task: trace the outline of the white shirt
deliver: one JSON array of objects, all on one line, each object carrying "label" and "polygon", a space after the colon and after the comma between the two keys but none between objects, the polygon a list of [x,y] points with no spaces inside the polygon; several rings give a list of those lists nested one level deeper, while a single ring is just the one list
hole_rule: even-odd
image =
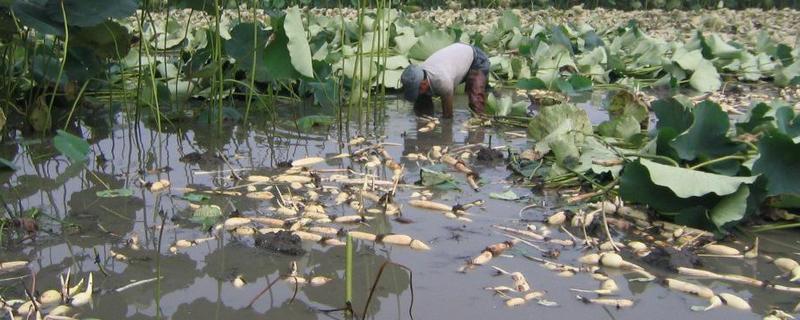
[{"label": "white shirt", "polygon": [[474,50],[472,46],[461,43],[455,43],[437,51],[425,60],[421,65],[427,76],[430,81],[431,89],[433,95],[442,96],[451,95],[457,86],[462,82],[469,71],[474,59]]}]

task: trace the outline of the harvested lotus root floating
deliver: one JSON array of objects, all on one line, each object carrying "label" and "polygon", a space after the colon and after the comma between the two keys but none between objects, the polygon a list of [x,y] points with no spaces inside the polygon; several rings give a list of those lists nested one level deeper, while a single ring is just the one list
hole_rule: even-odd
[{"label": "harvested lotus root floating", "polygon": [[619,288],[616,282],[612,279],[607,277],[600,281],[599,288],[594,290],[578,289],[569,289],[572,291],[586,293],[594,293],[598,295],[612,295],[616,294]]},{"label": "harvested lotus root floating", "polygon": [[433,130],[439,122],[439,119],[437,118],[432,117],[428,116],[423,116],[418,120],[424,121],[426,122],[424,126],[420,127],[417,132],[424,133],[429,132]]},{"label": "harvested lotus root floating", "polygon": [[565,264],[559,263],[536,257],[525,254],[523,256],[533,261],[539,262],[543,268],[552,271],[557,272],[558,277],[571,277],[578,273],[582,271],[586,271],[586,269],[576,267]]},{"label": "harvested lotus root floating", "polygon": [[424,242],[406,235],[400,234],[389,234],[377,235],[365,232],[357,231],[349,231],[348,233],[352,238],[367,241],[386,244],[390,245],[405,246],[415,250],[426,251],[430,250],[430,247]]},{"label": "harvested lotus root floating", "polygon": [[636,281],[650,281],[655,280],[655,276],[648,272],[642,267],[624,260],[620,255],[614,252],[604,252],[602,253],[594,253],[585,255],[579,258],[578,261],[583,264],[590,265],[597,265],[610,268],[615,268],[632,271],[643,276],[643,278],[633,279]]},{"label": "harvested lotus root floating", "polygon": [[409,200],[408,204],[415,207],[437,211],[444,213],[447,218],[456,219],[464,221],[471,222],[472,220],[463,216],[467,214],[460,205],[452,206],[436,202],[424,200],[413,199]]},{"label": "harvested lotus root floating", "polygon": [[299,274],[297,264],[295,260],[290,263],[290,268],[289,273],[284,277],[284,281],[292,285],[298,286],[302,285],[309,284],[314,287],[324,285],[330,282],[332,279],[327,277],[321,276],[316,276],[309,279],[304,277]]},{"label": "harvested lotus root floating", "polygon": [[324,162],[325,160],[324,158],[318,157],[310,157],[306,158],[293,161],[291,164],[292,167],[307,167]]},{"label": "harvested lotus root floating", "polygon": [[500,255],[507,250],[515,245],[519,241],[515,240],[511,240],[499,243],[488,246],[477,256],[468,261],[466,265],[462,266],[458,271],[460,272],[464,272],[468,271],[476,266],[484,265],[490,261],[495,257]]},{"label": "harvested lotus root floating", "polygon": [[232,281],[232,285],[236,288],[241,288],[245,286],[246,285],[246,281],[244,279],[242,275],[237,275]]},{"label": "harvested lotus root floating", "polygon": [[703,252],[714,255],[725,256],[742,256],[742,253],[737,249],[728,246],[716,244],[709,244],[702,247]]},{"label": "harvested lotus root floating", "polygon": [[161,180],[150,183],[145,184],[145,185],[150,191],[155,193],[163,191],[169,188],[171,184],[169,180],[163,179],[161,179]]},{"label": "harvested lotus root floating", "polygon": [[709,299],[714,296],[714,292],[710,288],[700,285],[694,284],[679,280],[670,278],[666,278],[664,281],[668,288],[672,290]]},{"label": "harvested lotus root floating", "polygon": [[[513,283],[512,287],[506,286],[498,286],[485,288],[486,290],[490,290],[506,298],[505,303],[507,307],[514,307],[522,305],[531,300],[537,300],[539,304],[549,306],[554,306],[558,304],[544,299],[544,292],[536,291],[531,291],[532,288],[524,276],[521,272],[509,272],[497,267],[492,266],[498,273],[510,276]],[[512,297],[507,294],[515,293],[524,294],[522,297]]]},{"label": "harvested lotus root floating", "polygon": [[751,310],[751,307],[747,301],[735,295],[728,293],[720,293],[709,298],[709,306],[692,306],[690,310],[697,311],[706,311],[717,308],[723,306],[727,306],[738,310],[747,311]]},{"label": "harvested lotus root floating", "polygon": [[0,274],[10,272],[16,271],[26,267],[29,262],[25,261],[9,261],[5,262],[0,262]]},{"label": "harvested lotus root floating", "polygon": [[625,299],[597,298],[590,298],[584,297],[580,295],[577,295],[576,298],[581,301],[588,304],[596,304],[606,306],[610,306],[614,307],[618,309],[632,307],[634,304],[633,300]]}]

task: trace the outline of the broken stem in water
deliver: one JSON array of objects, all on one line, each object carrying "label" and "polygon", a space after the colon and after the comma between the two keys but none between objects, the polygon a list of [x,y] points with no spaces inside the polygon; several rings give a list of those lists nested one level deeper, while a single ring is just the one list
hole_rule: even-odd
[{"label": "broken stem in water", "polygon": [[346,236],[346,255],[345,278],[345,298],[346,312],[349,316],[353,314],[352,305],[352,293],[353,259],[353,243],[352,236],[348,233]]}]

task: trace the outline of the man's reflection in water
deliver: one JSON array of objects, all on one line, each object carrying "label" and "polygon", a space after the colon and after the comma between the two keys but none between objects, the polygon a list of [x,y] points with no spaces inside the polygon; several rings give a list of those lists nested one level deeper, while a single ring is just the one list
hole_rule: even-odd
[{"label": "man's reflection in water", "polygon": [[[407,131],[404,140],[404,150],[403,154],[414,153],[427,153],[434,146],[451,147],[457,143],[454,137],[454,130],[462,130],[464,123],[470,118],[457,115],[452,119],[439,118],[439,123],[434,130],[427,132],[418,132],[420,128],[424,127],[426,123],[423,121],[417,121],[414,131]],[[429,97],[420,97],[417,102],[414,108],[414,112],[417,117],[427,116],[435,118],[433,100]],[[485,132],[483,127],[469,129],[465,138],[462,144],[472,144],[483,143],[485,138]]]}]

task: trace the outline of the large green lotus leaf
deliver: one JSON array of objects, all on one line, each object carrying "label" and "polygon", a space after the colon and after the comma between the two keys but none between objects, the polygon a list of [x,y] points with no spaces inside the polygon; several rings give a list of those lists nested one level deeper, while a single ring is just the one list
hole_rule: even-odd
[{"label": "large green lotus leaf", "polygon": [[572,58],[568,50],[561,46],[551,46],[544,52],[535,59],[537,65],[536,78],[540,79],[545,82],[548,86],[552,86],[559,77],[561,68],[567,66],[574,68],[576,67]]},{"label": "large green lotus leaf", "polygon": [[497,116],[507,116],[511,109],[512,101],[512,97],[509,95],[503,95],[497,100],[493,94],[489,94],[488,100],[491,100],[491,103],[487,103],[486,111],[488,115]]},{"label": "large green lotus leaf", "polygon": [[520,19],[513,11],[509,10],[505,10],[502,15],[498,21],[498,28],[503,31],[510,31],[516,28],[521,28],[521,23]]},{"label": "large green lotus leaf", "polygon": [[696,90],[702,92],[711,92],[720,89],[722,84],[720,76],[715,66],[710,61],[703,59],[698,64],[691,76],[689,80],[690,85]]},{"label": "large green lotus leaf", "polygon": [[521,79],[517,81],[516,88],[521,89],[527,90],[538,89],[546,89],[547,87],[545,83],[541,80],[537,78],[531,78],[527,79]]},{"label": "large green lotus leaf", "polygon": [[384,68],[388,70],[402,69],[406,67],[410,64],[408,58],[402,55],[393,56],[387,57],[385,63],[382,58],[378,60],[384,64]]},{"label": "large green lotus leaf", "polygon": [[398,89],[402,88],[401,78],[403,70],[384,70],[384,73],[378,81],[381,84],[387,88]]},{"label": "large green lotus leaf", "polygon": [[631,54],[638,57],[635,60],[634,66],[641,66],[641,67],[662,65],[670,61],[666,58],[669,47],[663,40],[646,37],[639,42]]},{"label": "large green lotus leaf", "polygon": [[[57,80],[60,67],[60,58],[59,58],[52,54],[47,50],[42,49],[31,57],[31,72],[34,79],[38,81],[45,81],[54,82]],[[65,84],[69,79],[63,75],[59,80],[59,84]]]},{"label": "large green lotus leaf", "polygon": [[626,115],[621,117],[616,117],[599,124],[597,130],[600,135],[607,137],[612,137],[621,139],[626,141],[638,134],[641,133],[641,129],[640,122],[636,120],[633,116]]},{"label": "large green lotus leaf", "polygon": [[646,126],[649,119],[649,111],[643,101],[627,90],[617,91],[611,99],[607,108],[611,119],[621,118],[627,116],[633,117],[637,122]]},{"label": "large green lotus leaf", "polygon": [[651,106],[658,120],[657,125],[657,129],[670,128],[679,133],[688,129],[692,124],[694,119],[691,111],[692,103],[682,96],[672,96],[674,97],[654,101]]},{"label": "large green lotus leaf", "polygon": [[170,91],[170,95],[173,101],[185,101],[192,97],[195,89],[197,87],[193,81],[189,80],[183,80],[179,77],[176,76],[171,79],[165,80],[165,84]]},{"label": "large green lotus leaf", "polygon": [[222,217],[222,212],[220,207],[216,205],[202,205],[194,211],[192,216],[190,220],[196,223],[200,223],[205,227],[212,225]]},{"label": "large green lotus leaf", "polygon": [[672,61],[676,63],[685,70],[695,70],[702,60],[704,60],[700,49],[688,51],[685,47],[679,47],[675,52],[672,57]]},{"label": "large green lotus leaf", "polygon": [[297,78],[301,75],[295,69],[291,63],[286,63],[286,59],[290,54],[289,50],[287,47],[289,40],[284,32],[276,32],[272,41],[270,41],[265,50],[264,55],[263,62],[267,70],[267,79],[272,80],[292,80]]},{"label": "large green lotus leaf", "polygon": [[92,27],[80,28],[71,33],[70,44],[90,48],[100,59],[113,59],[115,60],[124,58],[129,52],[132,38],[127,29],[116,22],[108,20]]},{"label": "large green lotus leaf", "polygon": [[755,133],[763,131],[773,127],[772,125],[774,120],[775,120],[773,116],[769,114],[772,110],[771,106],[765,103],[761,102],[749,110],[745,120],[735,124],[739,133]]},{"label": "large green lotus leaf", "polygon": [[317,48],[311,58],[315,61],[325,61],[328,57],[330,53],[329,43],[327,42],[323,42],[323,44]]},{"label": "large green lotus leaf", "polygon": [[543,154],[547,153],[553,150],[559,163],[566,165],[563,161],[575,157],[577,163],[578,150],[577,146],[582,144],[585,136],[592,134],[593,130],[590,120],[585,110],[574,105],[568,104],[559,104],[544,108],[529,122],[528,129],[528,137],[536,141],[535,149],[539,152]]},{"label": "large green lotus leaf", "polygon": [[58,130],[57,134],[53,139],[53,143],[56,149],[68,158],[73,162],[79,162],[84,161],[89,151],[90,146],[86,140],[62,130]]},{"label": "large green lotus leaf", "polygon": [[[580,164],[580,152],[577,140],[574,135],[564,134],[558,131],[556,133],[547,137],[543,142],[547,142],[547,148],[552,152],[555,157],[557,165],[559,165],[565,168],[574,168]],[[541,147],[536,149],[543,152]]]},{"label": "large green lotus leaf", "polygon": [[684,168],[660,164],[646,159],[641,159],[639,163],[648,170],[652,182],[657,185],[669,188],[677,196],[681,198],[700,197],[712,193],[721,196],[727,195],[736,192],[741,184],[749,184],[755,181],[756,177],[737,177],[715,174]]},{"label": "large green lotus leaf", "polygon": [[733,46],[726,42],[717,34],[712,34],[706,38],[705,36],[705,41],[713,56],[718,58],[729,59],[735,59],[741,57],[743,50],[739,48]]},{"label": "large green lotus leaf", "polygon": [[[358,45],[361,49],[362,53],[376,53],[384,48],[388,48],[389,44],[389,38],[385,36],[379,37],[376,32],[365,32]],[[385,30],[386,34],[388,34],[389,30]]]},{"label": "large green lotus leaf", "polygon": [[591,69],[591,67],[599,65],[604,65],[607,63],[608,59],[605,48],[598,47],[586,53],[580,55],[576,62],[579,67],[582,71],[587,71]]},{"label": "large green lotus leaf", "polygon": [[547,136],[554,132],[556,128],[566,124],[570,131],[574,131],[574,133],[583,133],[589,135],[592,133],[592,126],[588,116],[585,110],[572,104],[559,104],[557,105],[549,106],[545,108],[529,122],[528,129],[528,136],[532,139],[538,141],[542,140]]},{"label": "large green lotus leaf", "polygon": [[791,138],[795,137],[800,136],[800,116],[795,116],[794,112],[792,107],[788,106],[783,106],[775,110],[775,122],[779,131],[787,135]]},{"label": "large green lotus leaf", "polygon": [[785,67],[781,68],[776,72],[774,76],[776,85],[783,86],[793,85],[800,84],[800,60],[798,60],[793,63]]},{"label": "large green lotus leaf", "polygon": [[[580,153],[580,165],[572,170],[583,172],[590,170],[596,174],[610,173],[614,178],[618,176],[623,166],[620,164],[611,164],[622,160],[619,155],[618,151],[610,149],[606,144],[601,143],[597,137],[586,138],[585,143],[581,146]],[[608,165],[604,164],[605,161]]]},{"label": "large green lotus leaf", "polygon": [[570,54],[574,54],[574,49],[567,30],[565,24],[560,26],[553,26],[551,29],[550,41],[553,45],[562,47],[567,50]]},{"label": "large green lotus leaf", "polygon": [[743,144],[731,140],[727,135],[729,127],[729,120],[727,115],[718,104],[709,101],[705,101],[695,106],[693,113],[694,121],[688,129],[673,140],[670,144],[677,152],[681,159],[688,160],[694,160],[698,158],[712,159],[720,156],[729,155],[740,151],[744,148]]},{"label": "large green lotus leaf", "polygon": [[[144,36],[146,39],[150,39],[150,43],[157,49],[162,50],[173,48],[183,43],[191,33],[187,32],[186,26],[177,21],[178,20],[171,18],[160,21],[156,21],[152,28],[147,28]],[[198,33],[204,35],[213,31],[210,29],[200,29],[204,31]],[[214,35],[207,38],[216,38]]]},{"label": "large green lotus leaf", "polygon": [[434,30],[422,36],[419,39],[409,51],[409,57],[418,60],[424,60],[426,59],[435,52],[453,43],[454,39],[451,35],[444,31],[440,30]]},{"label": "large green lotus leaf", "polygon": [[668,187],[655,184],[651,179],[651,171],[642,162],[647,160],[642,159],[630,162],[624,166],[620,179],[620,195],[624,201],[646,204],[662,212],[677,212],[689,208],[697,206],[713,206],[719,198],[713,195],[706,195],[702,197],[695,197],[683,198],[679,197]]},{"label": "large green lotus leaf", "polygon": [[336,81],[332,79],[328,79],[323,82],[313,82],[308,85],[312,88],[314,99],[317,104],[326,108],[333,108],[339,105],[340,101],[339,93],[339,89],[338,85]]},{"label": "large green lotus leaf", "polygon": [[267,75],[269,71],[266,64],[262,63],[266,50],[266,46],[270,33],[259,26],[252,23],[242,23],[233,28],[230,40],[225,41],[225,50],[228,55],[236,60],[236,69],[244,71],[250,79],[251,71],[254,71],[253,78],[260,82],[264,82],[268,81]]},{"label": "large green lotus leaf", "polygon": [[785,194],[800,194],[800,170],[797,169],[800,165],[800,141],[794,141],[786,135],[779,132],[770,132],[759,141],[758,148],[760,152],[760,156],[755,162],[753,166],[753,173],[763,175],[767,180],[767,194],[770,196]]},{"label": "large green lotus leaf", "polygon": [[736,222],[744,218],[748,208],[748,198],[750,195],[750,188],[746,185],[742,184],[736,192],[724,197],[710,210],[709,215],[711,220],[716,226],[720,228],[729,223]]},{"label": "large green lotus leaf", "polygon": [[741,55],[738,59],[732,61],[723,67],[725,69],[738,74],[739,79],[750,81],[757,81],[761,79],[763,75],[760,64],[759,58],[745,51]]},{"label": "large green lotus leaf", "polygon": [[444,172],[447,168],[438,164],[433,166],[423,167],[420,168],[420,178],[422,186],[435,186],[444,184],[456,186],[453,176],[448,173]]},{"label": "large green lotus leaf", "polygon": [[343,64],[343,72],[346,77],[353,79],[370,80],[378,75],[378,66],[374,57],[368,56],[361,56],[361,59],[357,56],[349,56],[344,59]]},{"label": "large green lotus leaf", "polygon": [[67,60],[65,66],[64,73],[70,81],[74,81],[81,83],[89,80],[104,72],[106,69],[104,62],[97,56],[92,47],[78,46],[73,47],[71,46],[67,56]]},{"label": "large green lotus leaf", "polygon": [[304,132],[310,131],[315,128],[327,127],[333,124],[336,118],[326,115],[308,115],[296,120],[296,124],[299,129]]},{"label": "large green lotus leaf", "polygon": [[409,52],[415,45],[419,39],[413,33],[404,34],[394,37],[394,41],[396,45],[394,50],[399,54],[408,54]]},{"label": "large green lotus leaf", "polygon": [[492,93],[487,93],[485,104],[485,112],[490,115],[494,115],[497,114],[498,102],[495,95]]},{"label": "large green lotus leaf", "polygon": [[302,75],[310,78],[314,77],[310,46],[306,35],[306,31],[303,25],[301,13],[299,8],[295,6],[286,10],[286,16],[284,22],[284,28],[289,41],[287,47],[289,51],[291,63],[298,72]]},{"label": "large green lotus leaf", "polygon": [[71,26],[87,27],[94,26],[111,18],[123,18],[131,16],[138,7],[138,2],[134,0],[119,0],[115,1],[97,0],[20,0],[11,5],[15,15],[26,25],[33,28],[42,33],[63,36],[63,27],[64,23],[63,14],[66,13],[67,24]]}]

